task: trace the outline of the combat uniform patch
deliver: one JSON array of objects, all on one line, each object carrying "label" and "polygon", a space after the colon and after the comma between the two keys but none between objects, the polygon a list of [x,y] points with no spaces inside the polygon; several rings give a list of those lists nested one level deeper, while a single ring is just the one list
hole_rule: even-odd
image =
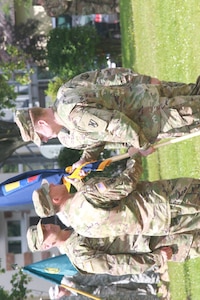
[{"label": "combat uniform patch", "polygon": [[98,127],[98,124],[92,119],[90,119],[88,125],[94,127],[94,128]]},{"label": "combat uniform patch", "polygon": [[87,73],[85,73],[81,75],[80,78],[82,80],[87,80],[89,78],[89,74]]},{"label": "combat uniform patch", "polygon": [[107,123],[106,121],[101,119],[94,115],[92,115],[87,112],[85,112],[79,121],[78,124],[80,128],[84,128],[84,130],[89,132],[94,131],[96,132],[98,129],[98,132],[103,132],[105,131],[107,127]]},{"label": "combat uniform patch", "polygon": [[101,193],[105,191],[107,189],[104,183],[102,182],[100,182],[96,184],[96,186],[99,192]]}]

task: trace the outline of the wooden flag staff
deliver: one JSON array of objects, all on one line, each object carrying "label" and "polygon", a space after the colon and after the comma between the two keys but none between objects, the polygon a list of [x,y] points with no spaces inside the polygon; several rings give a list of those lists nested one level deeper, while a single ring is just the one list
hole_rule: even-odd
[{"label": "wooden flag staff", "polygon": [[[152,145],[153,148],[156,149],[160,148],[161,147],[176,143],[187,140],[188,139],[195,137],[200,136],[200,131],[199,131],[192,133],[178,137],[174,138],[162,143]],[[126,154],[122,154],[114,156],[109,158],[110,162],[113,162],[125,159],[130,157],[128,153],[124,153]]]},{"label": "wooden flag staff", "polygon": [[64,284],[60,284],[60,286],[72,292],[75,292],[82,295],[87,297],[91,299],[97,300],[101,300],[101,298],[99,298],[93,295],[81,290],[68,286]]}]

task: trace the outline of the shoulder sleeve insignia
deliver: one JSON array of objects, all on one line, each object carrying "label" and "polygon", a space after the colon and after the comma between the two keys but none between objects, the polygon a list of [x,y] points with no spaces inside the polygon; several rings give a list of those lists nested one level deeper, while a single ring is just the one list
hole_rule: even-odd
[{"label": "shoulder sleeve insignia", "polygon": [[90,126],[94,128],[98,127],[98,123],[95,121],[96,120],[90,119],[88,123],[88,126]]}]

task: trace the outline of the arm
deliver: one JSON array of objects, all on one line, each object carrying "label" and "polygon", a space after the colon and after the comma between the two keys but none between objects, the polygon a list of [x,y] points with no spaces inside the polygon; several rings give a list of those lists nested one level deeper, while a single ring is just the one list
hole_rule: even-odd
[{"label": "arm", "polygon": [[[127,144],[141,150],[147,149],[150,145],[141,128],[133,121],[124,114],[116,110],[107,109],[102,107],[101,108],[93,107],[81,107],[77,105],[73,110],[70,115],[70,119],[76,128],[78,130],[84,134],[86,139],[91,137],[91,139],[104,141],[116,143]],[[90,150],[91,152],[92,147],[91,145]],[[90,122],[91,119],[94,122]]]},{"label": "arm", "polygon": [[127,195],[131,193],[136,187],[137,183],[140,178],[142,171],[141,156],[136,154],[135,160],[133,159],[129,160],[127,167],[123,173],[119,176],[111,178],[99,178],[95,177],[88,180],[82,190],[86,198],[93,206],[97,207],[106,208],[110,208],[114,203],[114,206],[118,205],[118,201],[127,197]]},{"label": "arm", "polygon": [[106,144],[105,142],[98,142],[91,145],[92,146],[87,146],[83,152],[81,156],[81,161],[82,159],[83,163],[85,162],[89,162],[95,160],[97,160],[102,152],[103,152],[104,148]]},{"label": "arm", "polygon": [[84,164],[84,163],[93,161],[98,160],[98,159],[100,155],[102,151],[103,153],[104,148],[106,143],[102,142],[97,142],[90,146],[84,147],[83,148],[84,150],[79,160],[72,165],[72,170],[73,170]]},{"label": "arm", "polygon": [[100,71],[98,75],[96,80],[96,84],[105,85],[103,86],[120,85],[125,84],[131,82],[135,84],[145,83],[148,84],[158,84],[161,82],[156,78],[152,78],[151,76],[139,74],[128,68],[122,68],[118,67],[120,68],[107,68]]},{"label": "arm", "polygon": [[139,74],[128,68],[123,68],[120,67],[116,68],[107,68],[100,70],[93,71],[82,73],[76,76],[72,79],[66,83],[64,84],[64,88],[69,87],[75,88],[73,87],[80,86],[91,87],[95,84],[104,86],[121,85],[131,82],[137,84],[141,83],[154,84],[158,84],[161,82],[156,78],[152,78],[151,76]]},{"label": "arm", "polygon": [[103,274],[108,274],[116,276],[118,275],[137,274],[142,273],[153,267],[161,268],[164,264],[164,258],[160,250],[154,253],[150,253],[136,254],[138,253],[130,254],[114,254],[112,255],[101,252],[96,252],[98,251],[89,249],[88,253],[86,248],[84,253],[78,256],[76,251],[76,256],[74,259],[74,263],[78,269],[84,272],[90,273]]}]

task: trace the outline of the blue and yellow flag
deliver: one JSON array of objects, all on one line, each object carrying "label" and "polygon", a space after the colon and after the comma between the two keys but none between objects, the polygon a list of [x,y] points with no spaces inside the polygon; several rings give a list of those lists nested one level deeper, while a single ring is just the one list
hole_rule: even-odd
[{"label": "blue and yellow flag", "polygon": [[[22,173],[5,181],[0,184],[0,210],[6,211],[7,210],[17,210],[29,208],[33,207],[32,198],[32,194],[34,190],[38,189],[41,185],[43,179],[47,179],[49,183],[60,184],[64,183],[69,192],[70,188],[70,182],[64,181],[64,177],[68,177],[72,179],[81,179],[85,177],[89,173],[92,171],[103,171],[105,167],[109,166],[112,162],[127,158],[127,154],[115,156],[104,160],[99,160],[85,163],[73,171],[71,166],[64,169],[35,170]],[[80,170],[84,171],[85,175],[80,175]]]},{"label": "blue and yellow flag", "polygon": [[77,269],[73,266],[68,257],[64,254],[36,262],[23,267],[22,270],[30,274],[35,275],[39,277],[53,282],[60,285],[62,280],[64,276],[73,276],[78,273]]},{"label": "blue and yellow flag", "polygon": [[12,177],[5,181],[0,184],[0,210],[6,210],[19,209],[33,206],[32,201],[32,194],[34,190],[39,188],[43,179],[47,179],[50,183],[51,182],[55,184],[60,184],[64,175],[66,175],[65,169],[51,169],[47,170],[37,170],[25,172],[16,176]]}]

